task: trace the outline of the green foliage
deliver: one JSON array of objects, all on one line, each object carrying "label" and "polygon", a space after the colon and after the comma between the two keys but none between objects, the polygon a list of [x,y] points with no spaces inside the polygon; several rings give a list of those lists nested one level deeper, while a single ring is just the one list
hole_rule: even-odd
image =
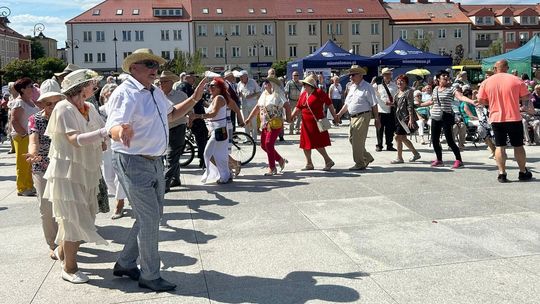
[{"label": "green foliage", "polygon": [[35,37],[27,36],[25,37],[30,40],[31,40],[31,58],[35,60],[41,58],[45,57],[45,50],[42,45],[38,42],[37,42]]},{"label": "green foliage", "polygon": [[175,48],[174,54],[174,58],[168,62],[163,66],[163,70],[168,70],[176,74],[179,74],[183,72],[188,72],[192,71],[198,74],[202,74],[206,69],[205,65],[202,64],[202,55],[199,50],[192,54],[188,52],[181,51]]},{"label": "green foliage", "polygon": [[276,62],[275,61],[272,65],[272,68],[274,68],[276,72],[276,76],[279,77],[285,76],[286,75],[287,67],[287,63],[291,60],[280,60]]},{"label": "green foliage", "polygon": [[4,77],[5,81],[15,81],[23,77],[28,77],[37,82],[41,82],[52,77],[54,72],[61,72],[65,68],[66,64],[61,60],[57,58],[47,57],[49,58],[41,58],[37,60],[20,60],[18,59],[11,62],[4,67],[5,74]]},{"label": "green foliage", "polygon": [[463,59],[464,55],[464,49],[462,44],[460,44],[456,46],[453,58],[453,64],[456,65],[460,63]]},{"label": "green foliage", "polygon": [[491,43],[487,50],[482,52],[483,57],[490,57],[502,54],[503,50],[503,40],[500,38]]},{"label": "green foliage", "polygon": [[42,81],[46,79],[48,79],[52,77],[54,73],[56,73],[60,72],[66,67],[66,63],[62,60],[58,58],[50,57],[43,57],[45,58],[40,58],[36,60],[36,65],[38,66],[40,74],[39,76],[39,80]]},{"label": "green foliage", "polygon": [[430,50],[430,46],[433,36],[432,32],[424,33],[424,38],[419,38],[418,36],[418,32],[414,30],[414,37],[410,39],[407,39],[407,42],[417,48],[425,52],[429,52]]}]

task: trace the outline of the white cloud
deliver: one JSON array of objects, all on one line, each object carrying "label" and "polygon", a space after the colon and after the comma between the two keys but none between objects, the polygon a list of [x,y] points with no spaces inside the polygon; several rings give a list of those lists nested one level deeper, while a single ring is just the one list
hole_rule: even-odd
[{"label": "white cloud", "polygon": [[12,24],[16,23],[19,24],[32,24],[32,25],[39,22],[40,23],[55,24],[64,24],[66,20],[62,20],[61,18],[50,16],[38,16],[27,14],[23,14],[25,15],[20,15],[14,16],[9,18]]}]

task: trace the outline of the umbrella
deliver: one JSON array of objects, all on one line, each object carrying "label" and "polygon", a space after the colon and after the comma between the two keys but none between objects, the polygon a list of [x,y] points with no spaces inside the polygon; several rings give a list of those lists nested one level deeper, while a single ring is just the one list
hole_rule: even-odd
[{"label": "umbrella", "polygon": [[429,70],[423,69],[416,69],[412,70],[405,73],[408,74],[420,76],[424,76],[429,75],[431,74]]}]

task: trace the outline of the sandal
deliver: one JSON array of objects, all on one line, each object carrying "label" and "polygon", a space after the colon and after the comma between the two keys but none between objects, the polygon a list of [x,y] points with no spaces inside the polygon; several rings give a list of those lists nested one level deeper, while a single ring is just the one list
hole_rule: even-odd
[{"label": "sandal", "polygon": [[402,159],[397,159],[393,160],[389,163],[392,164],[400,164],[404,163],[404,160]]},{"label": "sandal", "polygon": [[277,175],[277,169],[275,168],[270,171],[265,173],[264,172],[264,176],[270,176]]},{"label": "sandal", "polygon": [[279,161],[280,171],[281,172],[284,170],[285,166],[288,162],[288,160],[286,159],[282,158],[280,162]]},{"label": "sandal", "polygon": [[115,211],[115,212],[111,217],[112,220],[115,220],[123,217],[123,207],[121,210],[117,211]]},{"label": "sandal", "polygon": [[303,168],[302,167],[301,171],[305,171],[314,170],[314,166],[312,164],[308,164]]},{"label": "sandal", "polygon": [[326,171],[330,171],[331,169],[335,164],[333,161],[329,161],[331,162],[326,163],[324,168],[321,170]]}]

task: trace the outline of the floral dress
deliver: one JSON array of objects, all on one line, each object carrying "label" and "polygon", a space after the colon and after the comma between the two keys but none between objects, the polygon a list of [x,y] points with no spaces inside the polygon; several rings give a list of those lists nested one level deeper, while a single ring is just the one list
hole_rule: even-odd
[{"label": "floral dress", "polygon": [[29,128],[29,134],[37,133],[39,140],[39,147],[38,154],[41,158],[39,161],[32,163],[32,172],[39,172],[44,173],[49,165],[49,159],[48,154],[51,141],[49,137],[45,135],[45,131],[47,127],[48,123],[48,118],[45,116],[43,111],[41,111],[29,117],[28,130]]}]

